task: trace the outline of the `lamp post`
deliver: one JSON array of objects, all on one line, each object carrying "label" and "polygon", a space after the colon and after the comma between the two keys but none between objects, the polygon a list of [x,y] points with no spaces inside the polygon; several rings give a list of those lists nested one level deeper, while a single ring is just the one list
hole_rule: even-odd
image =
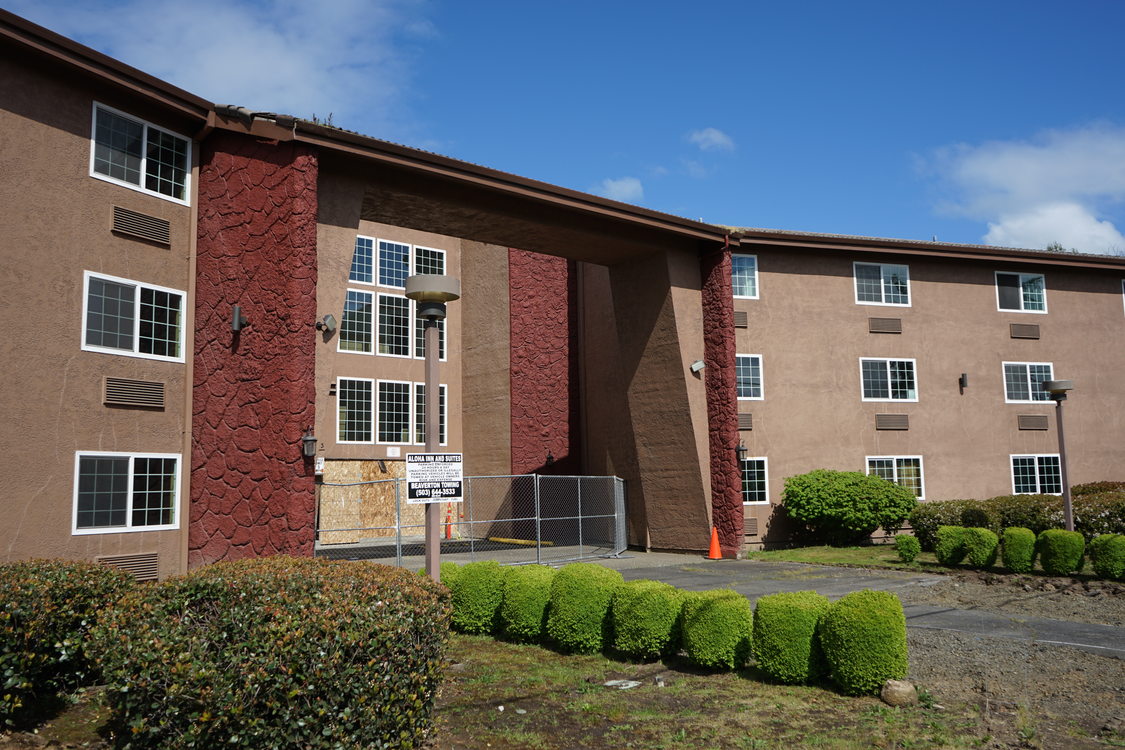
[{"label": "lamp post", "polygon": [[1057,428],[1060,458],[1060,474],[1064,512],[1064,520],[1065,530],[1074,531],[1074,523],[1067,467],[1067,457],[1065,443],[1063,415],[1063,403],[1067,398],[1067,393],[1074,388],[1072,380],[1051,380],[1042,382],[1042,387],[1056,403]]},{"label": "lamp post", "polygon": [[[440,445],[439,384],[438,370],[439,362],[439,321],[446,317],[446,303],[460,298],[460,284],[458,279],[444,275],[430,274],[421,274],[408,277],[406,281],[406,296],[417,303],[417,314],[424,322],[425,388],[424,408],[425,428],[425,452],[436,453]],[[440,578],[440,503],[430,501],[426,504],[425,523],[425,568],[430,577],[437,582]]]}]

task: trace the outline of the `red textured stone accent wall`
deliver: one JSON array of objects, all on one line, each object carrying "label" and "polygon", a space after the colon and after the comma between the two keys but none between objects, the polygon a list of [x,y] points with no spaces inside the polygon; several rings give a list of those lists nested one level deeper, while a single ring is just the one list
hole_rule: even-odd
[{"label": "red textured stone accent wall", "polygon": [[[511,248],[509,255],[510,345],[511,471],[515,474],[529,473],[580,474],[582,470],[580,440],[577,362],[577,324],[576,271],[573,261]],[[554,459],[552,466],[545,465],[548,452]]]},{"label": "red textured stone accent wall", "polygon": [[[285,553],[308,556],[314,551],[315,489],[312,462],[301,457],[300,438],[314,420],[314,378],[316,299],[317,157],[308,147],[218,131],[203,144],[200,177],[193,398],[193,441],[188,563],[191,568],[220,560]],[[232,305],[239,304],[250,324],[238,334],[231,331]]]},{"label": "red textured stone accent wall", "polygon": [[712,500],[712,523],[717,528],[722,555],[733,557],[742,550],[744,520],[741,490],[741,474],[736,452],[739,438],[735,368],[736,354],[732,284],[732,265],[729,247],[701,257],[704,354],[707,366],[704,370],[709,428],[710,469]]}]

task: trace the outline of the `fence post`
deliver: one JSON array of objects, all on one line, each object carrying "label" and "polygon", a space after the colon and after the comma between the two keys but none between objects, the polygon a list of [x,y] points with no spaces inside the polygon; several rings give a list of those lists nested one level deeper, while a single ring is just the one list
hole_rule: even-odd
[{"label": "fence post", "polygon": [[539,474],[533,474],[534,480],[533,486],[535,513],[536,535],[536,563],[541,565],[541,554],[542,550],[541,529],[540,494],[539,485]]},{"label": "fence post", "polygon": [[581,477],[577,477],[575,481],[577,482],[577,506],[578,528],[578,553],[580,558],[585,558],[586,556],[583,544],[583,521],[584,519],[582,507],[582,481]]},{"label": "fence post", "polygon": [[396,478],[394,482],[395,494],[395,521],[396,553],[396,566],[401,567],[403,563],[402,556],[402,527],[401,508],[400,483]]},{"label": "fence post", "polygon": [[469,478],[466,483],[467,494],[463,500],[463,507],[465,519],[468,523],[469,532],[468,536],[470,551],[470,562],[475,561],[475,536],[476,530],[472,503],[473,485],[472,478]]}]

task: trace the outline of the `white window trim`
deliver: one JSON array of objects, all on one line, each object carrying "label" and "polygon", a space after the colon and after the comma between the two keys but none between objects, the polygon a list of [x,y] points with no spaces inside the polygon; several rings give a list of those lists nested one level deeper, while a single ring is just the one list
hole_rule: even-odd
[{"label": "white window trim", "polygon": [[[80,329],[80,349],[85,351],[152,360],[156,361],[185,363],[185,328],[187,296],[184,291],[124,278],[84,270],[82,314]],[[89,299],[89,285],[91,277],[113,283],[135,287],[138,291],[134,300],[134,331],[132,351],[110,347],[90,345],[86,343],[86,333]],[[177,358],[139,352],[140,330],[140,322],[141,288],[167,293],[179,295],[181,307],[180,312],[180,323],[178,327],[178,348],[181,354]]]},{"label": "white window trim", "polygon": [[[372,319],[373,333],[373,349],[375,354],[380,357],[403,359],[414,359],[416,315],[413,301],[401,294],[396,294],[379,291],[376,296]],[[380,348],[381,339],[380,334],[380,299],[383,297],[403,299],[407,300],[407,354],[399,354],[381,353]]]},{"label": "white window trim", "polygon": [[[74,470],[72,481],[72,535],[87,535],[144,532],[175,530],[180,528],[181,508],[181,473],[183,469],[182,455],[175,453],[144,453],[97,451],[75,451]],[[116,527],[78,528],[78,497],[80,464],[81,458],[97,458],[99,457],[119,458],[124,457],[130,458],[128,479],[129,495],[129,504],[126,510],[126,526]],[[134,462],[136,458],[176,459],[173,513],[173,524],[132,527]]]},{"label": "white window trim", "polygon": [[[758,362],[760,381],[760,396],[738,396],[736,400],[743,401],[760,401],[764,400],[764,361],[762,355],[758,354],[748,354],[740,353],[736,355],[736,362],[738,357],[756,357]],[[736,379],[736,392],[737,390],[737,377]]]},{"label": "white window trim", "polygon": [[[733,257],[748,257],[754,259],[754,284],[756,293],[753,295],[745,295],[733,294],[734,299],[746,299],[755,300],[760,299],[761,289],[761,280],[759,271],[758,258],[757,254],[741,253],[732,253],[732,272],[733,270]],[[733,291],[733,279],[732,281],[732,293]]]},{"label": "white window trim", "polygon": [[[1030,273],[1014,271],[994,271],[994,285],[997,309],[999,312],[1029,314],[1047,314],[1049,309],[1047,298],[1047,291],[1045,274],[1041,273]],[[1043,278],[1044,310],[1026,310],[1022,308],[1023,303],[1022,292],[1023,277],[1037,276]],[[1020,285],[1021,289],[1020,300],[1021,309],[1016,309],[1004,308],[1000,306],[1000,287],[998,281],[999,274],[1012,275],[1016,275],[1020,277]]]},{"label": "white window trim", "polygon": [[[185,206],[189,205],[192,187],[191,183],[193,164],[192,152],[194,144],[191,138],[170,129],[155,125],[143,119],[109,106],[94,101],[92,109],[90,137],[89,176],[106,182]],[[141,165],[142,184],[138,185],[103,174],[95,172],[95,159],[97,111],[101,109],[145,126],[145,149],[143,149]],[[184,191],[186,197],[181,199],[148,189],[143,184],[146,174],[148,131],[151,128],[186,141],[186,156]]]},{"label": "white window trim", "polygon": [[1051,405],[1052,401],[1048,399],[1044,400],[1027,399],[1025,400],[1016,400],[1008,398],[1007,383],[1005,368],[1009,365],[1018,365],[1027,368],[1027,373],[1029,389],[1029,394],[1031,389],[1030,372],[1029,370],[1030,366],[1048,366],[1051,370],[1051,379],[1054,379],[1054,370],[1052,362],[1005,361],[1001,363],[1001,380],[1004,391],[1005,399],[1005,403],[1010,404],[1028,404]]},{"label": "white window trim", "polygon": [[[918,368],[915,358],[889,357],[860,357],[858,361],[859,365],[861,401],[865,402],[888,403],[914,403],[918,402],[918,395],[920,392]],[[900,362],[909,362],[913,365],[914,383],[914,390],[915,394],[913,398],[900,399],[890,398],[871,398],[864,396],[863,379],[863,363],[866,361],[876,361],[888,363],[893,361]]]},{"label": "white window trim", "polygon": [[[763,471],[765,476],[766,494],[766,500],[762,501],[747,501],[743,500],[743,506],[757,506],[770,505],[769,492],[769,477],[768,458],[761,456],[749,456],[744,460],[749,461],[759,460],[763,462]],[[742,476],[742,463],[740,460],[739,465],[739,481],[740,497],[742,494],[741,488]]]},{"label": "white window trim", "polygon": [[[1063,492],[1051,493],[1047,493],[1041,492],[1041,481],[1038,471],[1038,459],[1045,457],[1049,457],[1059,459],[1061,455],[1057,453],[1047,454],[1030,454],[1023,453],[1019,454],[1010,454],[1009,459],[1009,470],[1011,478],[1012,495],[1025,494],[1047,494],[1061,496]],[[1018,492],[1016,488],[1016,482],[1014,460],[1018,458],[1032,458],[1036,460],[1036,486],[1037,492],[1033,493],[1022,492]],[[1060,460],[1060,484],[1061,482],[1061,458]]]},{"label": "white window trim", "polygon": [[[347,292],[353,292],[370,296],[372,300],[372,315],[370,327],[371,351],[359,351],[342,348],[342,337],[338,328],[336,337],[338,353],[365,356],[372,356],[376,354],[377,350],[376,334],[377,335],[378,312],[376,292],[371,289],[364,289],[346,288],[342,304],[347,305]],[[341,315],[340,326],[343,322],[343,311]]]},{"label": "white window trim", "polygon": [[364,239],[372,242],[372,280],[368,282],[351,278],[351,264],[355,256],[355,244],[353,243],[352,255],[348,265],[347,284],[362,284],[369,287],[373,287],[377,286],[378,274],[378,239],[367,235],[357,234],[355,238],[357,240]]},{"label": "white window trim", "polygon": [[919,467],[919,486],[920,494],[916,497],[920,501],[925,499],[925,473],[923,457],[920,455],[877,455],[873,456],[865,456],[865,473],[871,475],[869,462],[873,460],[890,460],[895,462],[894,467],[895,483],[898,484],[898,471],[897,460],[902,459],[917,459]]},{"label": "white window trim", "polygon": [[412,275],[414,260],[414,245],[402,241],[383,238],[376,240],[373,249],[373,283],[379,287],[386,289],[405,290],[405,284],[401,286],[381,283],[381,243],[385,243],[404,246],[407,248],[406,273],[407,278]]},{"label": "white window trim", "polygon": [[[376,445],[390,445],[413,446],[415,401],[414,384],[410,381],[383,379],[377,379],[375,383],[373,394],[373,438]],[[384,383],[391,384],[407,385],[407,434],[409,439],[405,441],[380,441],[380,424],[381,402],[379,395],[379,387]]]},{"label": "white window trim", "polygon": [[[445,396],[445,403],[444,407],[439,407],[441,411],[441,418],[445,425],[445,439],[439,442],[439,446],[448,446],[449,442],[450,426],[449,419],[450,392],[447,383],[439,383],[439,395],[444,388]],[[417,403],[417,391],[420,386],[424,387],[426,383],[420,382],[414,382],[411,393],[412,403]],[[416,436],[419,428],[418,424],[412,424],[411,434]],[[413,445],[419,445],[424,446],[425,442],[414,441]],[[416,409],[412,414],[412,418],[416,416]]]},{"label": "white window trim", "polygon": [[[337,402],[335,412],[336,412],[335,441],[337,445],[369,445],[374,444],[376,435],[377,422],[376,418],[378,394],[376,381],[370,378],[348,377],[341,376],[336,379],[336,392]],[[371,413],[370,424],[372,439],[366,441],[344,440],[339,439],[341,432],[339,401],[341,391],[340,382],[344,380],[371,383]]]},{"label": "white window trim", "polygon": [[[853,287],[855,303],[861,305],[907,308],[911,307],[913,299],[908,264],[900,263],[877,263],[858,261],[853,261]],[[882,286],[882,269],[886,266],[900,266],[907,269],[906,282],[908,303],[893,303],[882,301],[877,302],[859,300],[857,267],[860,265],[875,266],[880,269],[880,287],[881,295],[885,300],[885,290]]]}]

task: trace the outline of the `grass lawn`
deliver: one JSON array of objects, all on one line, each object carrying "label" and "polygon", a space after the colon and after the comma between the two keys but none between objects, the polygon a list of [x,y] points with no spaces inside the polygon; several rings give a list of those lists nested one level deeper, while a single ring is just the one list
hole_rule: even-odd
[{"label": "grass lawn", "polygon": [[817,546],[763,551],[756,551],[750,554],[750,558],[772,561],[796,562],[829,565],[842,565],[864,567],[880,567],[914,571],[937,572],[947,571],[947,568],[938,564],[932,552],[921,552],[913,563],[905,563],[900,560],[892,544],[846,547]]}]

